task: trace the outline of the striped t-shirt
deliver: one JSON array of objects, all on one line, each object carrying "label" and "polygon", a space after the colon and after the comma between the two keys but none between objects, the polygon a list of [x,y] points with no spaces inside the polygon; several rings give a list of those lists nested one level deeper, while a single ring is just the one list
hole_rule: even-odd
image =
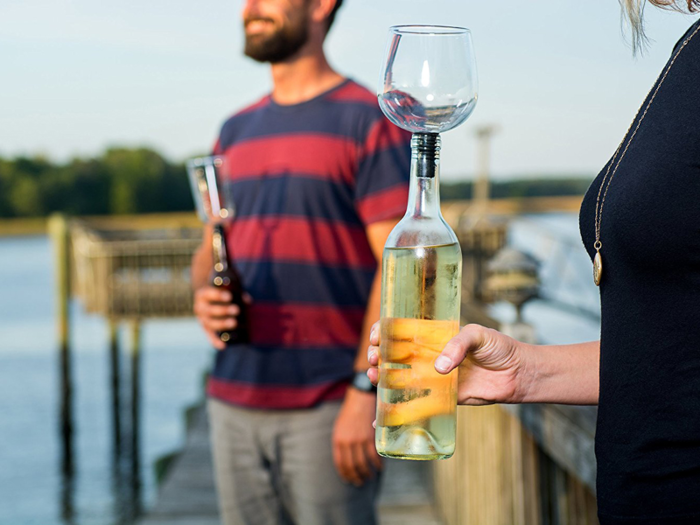
[{"label": "striped t-shirt", "polygon": [[328,400],[342,398],[353,370],[368,297],[377,266],[364,227],[378,221],[400,217],[406,209],[410,160],[410,135],[391,124],[379,110],[376,97],[353,81],[349,80],[313,99],[296,105],[279,106],[268,96],[230,118],[223,126],[214,153],[226,156],[228,188],[236,206],[236,219],[227,233],[229,254],[253,300],[249,313],[251,344],[231,346],[218,353],[208,387],[208,395],[233,404],[261,408],[306,408]]}]

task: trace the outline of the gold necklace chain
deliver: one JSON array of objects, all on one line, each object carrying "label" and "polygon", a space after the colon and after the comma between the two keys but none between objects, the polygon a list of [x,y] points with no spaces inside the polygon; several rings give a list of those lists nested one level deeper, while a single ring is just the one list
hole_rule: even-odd
[{"label": "gold necklace chain", "polygon": [[[630,145],[634,138],[661,87],[678,57],[683,50],[688,44],[700,29],[700,24],[684,41],[662,74],[659,81],[650,90],[647,97],[651,96],[638,122],[637,117],[644,106],[644,103],[640,107],[621,142],[615,152],[609,164],[600,186],[597,196],[595,214],[595,240],[594,247],[596,254],[594,261],[594,281],[596,285],[600,285],[602,274],[602,257],[600,252],[602,248],[602,243],[600,237],[603,209],[608,190],[615,174]],[[615,162],[620,151],[625,142],[627,143],[616,164]],[[627,138],[636,120],[637,124],[628,141]],[[614,163],[614,169],[611,169]]]}]

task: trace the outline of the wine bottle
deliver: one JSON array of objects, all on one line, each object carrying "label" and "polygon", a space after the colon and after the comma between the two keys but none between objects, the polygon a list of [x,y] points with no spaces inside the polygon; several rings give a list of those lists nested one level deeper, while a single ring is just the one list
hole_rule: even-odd
[{"label": "wine bottle", "polygon": [[211,285],[230,292],[232,297],[231,304],[237,305],[240,310],[236,318],[238,323],[234,329],[221,332],[217,335],[225,344],[241,344],[249,341],[248,311],[247,306],[243,299],[244,292],[241,279],[237,271],[229,262],[228,254],[223,225],[215,224],[213,228],[212,244],[214,265],[210,281]]},{"label": "wine bottle", "polygon": [[380,334],[380,358],[375,445],[382,456],[409,459],[441,459],[450,457],[454,452],[456,436],[456,411],[457,371],[442,376],[434,368],[434,361],[446,344],[459,330],[462,255],[456,235],[441,215],[439,194],[439,160],[440,138],[437,133],[415,133],[412,139],[412,157],[409,196],[406,214],[389,235],[383,253]]}]

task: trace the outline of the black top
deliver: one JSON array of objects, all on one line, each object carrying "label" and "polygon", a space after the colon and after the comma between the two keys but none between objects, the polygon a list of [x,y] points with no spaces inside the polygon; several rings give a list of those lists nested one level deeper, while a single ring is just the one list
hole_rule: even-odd
[{"label": "black top", "polygon": [[[601,525],[618,524],[700,524],[700,30],[676,59],[611,182],[603,210],[601,233],[603,273],[600,289],[602,314],[601,341],[600,392],[596,440],[598,509]],[[580,210],[581,236],[592,259],[595,254],[595,205],[606,166],[590,187]],[[698,28],[699,20],[687,32],[673,51]]]}]

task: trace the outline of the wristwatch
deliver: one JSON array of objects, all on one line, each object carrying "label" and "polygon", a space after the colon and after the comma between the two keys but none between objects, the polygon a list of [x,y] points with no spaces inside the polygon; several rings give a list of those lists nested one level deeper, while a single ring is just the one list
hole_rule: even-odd
[{"label": "wristwatch", "polygon": [[360,371],[355,373],[351,382],[352,387],[363,392],[370,393],[377,393],[377,387],[372,384],[370,380],[365,371]]}]

